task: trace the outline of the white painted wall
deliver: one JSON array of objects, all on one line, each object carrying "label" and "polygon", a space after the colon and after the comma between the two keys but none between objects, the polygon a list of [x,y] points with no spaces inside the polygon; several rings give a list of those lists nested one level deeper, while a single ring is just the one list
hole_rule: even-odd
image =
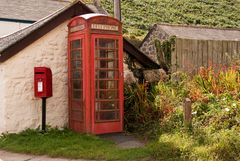
[{"label": "white painted wall", "polygon": [[2,91],[5,91],[5,84],[4,80],[5,80],[3,76],[4,74],[4,65],[1,65],[0,63],[0,134],[5,131],[5,105],[4,92]]},{"label": "white painted wall", "polygon": [[14,22],[4,21],[0,21],[0,37],[2,37],[10,34],[26,27],[32,24],[28,23],[24,23]]},{"label": "white painted wall", "polygon": [[[53,126],[62,127],[68,124],[68,106],[67,69],[67,22],[65,22],[32,44],[21,51],[10,59],[1,64],[0,63],[0,68],[5,72],[1,72],[0,81],[0,88],[1,92],[4,96],[0,95],[1,101],[0,105],[1,113],[5,115],[3,118],[5,119],[5,130],[1,121],[0,123],[0,128],[2,128],[4,132],[18,132],[28,128],[35,128],[41,125],[41,99],[34,98],[33,79],[34,74],[33,70],[35,66],[44,66],[52,68],[53,78],[53,97],[47,99],[47,124]],[[5,110],[5,113],[1,112]]]}]

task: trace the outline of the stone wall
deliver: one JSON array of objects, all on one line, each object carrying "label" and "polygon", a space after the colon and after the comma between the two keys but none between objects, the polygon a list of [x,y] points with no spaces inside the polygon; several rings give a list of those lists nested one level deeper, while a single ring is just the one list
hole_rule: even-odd
[{"label": "stone wall", "polygon": [[1,88],[1,93],[4,93],[4,98],[0,104],[1,114],[4,114],[4,117],[0,117],[5,121],[5,130],[0,122],[0,131],[11,132],[18,132],[27,128],[35,128],[41,125],[41,99],[36,98],[34,97],[33,82],[33,77],[34,75],[33,70],[35,66],[45,66],[51,68],[53,75],[53,97],[47,99],[47,124],[60,127],[67,125],[68,121],[68,105],[67,68],[67,22],[65,22],[44,36],[21,51],[15,56],[0,65],[0,69],[3,70],[0,77],[1,83],[0,90]]},{"label": "stone wall", "polygon": [[124,53],[124,83],[128,84],[135,83],[139,81],[141,81],[142,77],[143,77],[142,73],[144,69],[144,67],[135,59],[131,57],[125,52]]},{"label": "stone wall", "polygon": [[138,81],[138,79],[134,76],[133,71],[132,72],[129,68],[130,63],[129,65],[129,62],[126,60],[130,58],[129,57],[127,53],[125,51],[124,54],[124,62],[123,66],[124,70],[123,68],[124,72],[124,82],[128,84],[130,84]]},{"label": "stone wall", "polygon": [[167,33],[162,30],[161,28],[156,25],[154,25],[153,28],[147,36],[145,40],[140,47],[140,50],[150,58],[157,63],[159,63],[156,52],[155,44],[155,40],[157,39],[160,40],[164,40],[168,38],[169,37]]}]

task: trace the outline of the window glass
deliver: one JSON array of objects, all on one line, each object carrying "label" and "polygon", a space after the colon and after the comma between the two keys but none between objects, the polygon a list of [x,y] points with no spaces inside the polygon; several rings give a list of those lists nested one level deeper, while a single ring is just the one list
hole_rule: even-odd
[{"label": "window glass", "polygon": [[96,78],[101,79],[117,79],[118,77],[118,71],[108,70],[100,70],[96,73],[95,77],[96,75]]},{"label": "window glass", "polygon": [[111,39],[99,39],[99,41],[97,41],[98,45],[99,48],[103,48],[114,49],[115,47],[115,41]]},{"label": "window glass", "polygon": [[71,49],[81,48],[80,47],[82,46],[81,41],[82,40],[77,39],[79,40],[75,40],[71,41]]},{"label": "window glass", "polygon": [[75,50],[71,51],[71,59],[81,59],[82,57],[82,55],[81,51],[83,50]]},{"label": "window glass", "polygon": [[81,70],[77,71],[73,71],[72,74],[72,78],[75,79],[81,79],[82,78],[82,74]]},{"label": "window glass", "polygon": [[71,82],[71,119],[75,120],[76,121],[80,121],[80,122],[84,120],[83,95],[83,90],[82,67],[82,40],[78,40],[80,39],[71,41],[70,56],[69,60],[70,62],[71,70],[70,68],[71,76],[70,80]]},{"label": "window glass", "polygon": [[101,39],[96,39],[95,44],[96,45],[95,52],[95,102],[95,115],[96,121],[114,121],[118,119],[119,119],[119,75],[118,52],[118,41],[113,39],[105,39],[99,38]]}]

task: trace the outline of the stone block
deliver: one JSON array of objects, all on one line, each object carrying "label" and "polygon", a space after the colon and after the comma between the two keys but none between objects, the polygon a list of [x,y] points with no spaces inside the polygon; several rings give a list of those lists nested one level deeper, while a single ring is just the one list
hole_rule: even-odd
[{"label": "stone block", "polygon": [[125,71],[124,74],[124,81],[126,84],[130,84],[138,82],[137,81],[137,77],[136,79],[131,71]]},{"label": "stone block", "polygon": [[168,79],[168,75],[166,73],[163,69],[155,69],[153,70],[145,70],[143,71],[145,80],[151,83],[154,82],[164,81]]}]

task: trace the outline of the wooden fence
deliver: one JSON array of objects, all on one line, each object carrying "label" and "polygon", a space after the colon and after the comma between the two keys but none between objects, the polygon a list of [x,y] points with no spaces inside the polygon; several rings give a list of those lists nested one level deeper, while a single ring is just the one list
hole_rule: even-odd
[{"label": "wooden fence", "polygon": [[176,40],[175,49],[173,53],[172,54],[171,60],[172,66],[172,72],[179,71],[183,71],[187,72],[194,73],[201,67],[207,67],[211,66],[216,67],[226,66],[230,64],[233,60],[234,59],[240,59],[240,41],[230,41],[208,40],[201,40],[187,39],[177,38]]}]

